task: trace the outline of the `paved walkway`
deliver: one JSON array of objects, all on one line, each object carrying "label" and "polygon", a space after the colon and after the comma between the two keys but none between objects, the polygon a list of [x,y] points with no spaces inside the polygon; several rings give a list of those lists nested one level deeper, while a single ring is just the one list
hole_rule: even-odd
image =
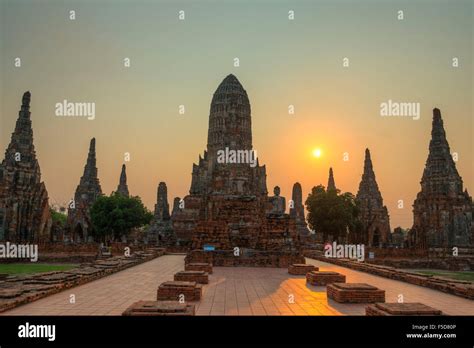
[{"label": "paved walkway", "polygon": [[[326,298],[326,288],[307,285],[304,276],[290,276],[286,269],[264,268],[236,268],[214,267],[214,273],[210,277],[210,285],[205,285],[202,300],[196,303],[197,315],[365,315],[365,304],[340,304]],[[119,315],[132,303],[139,300],[155,300],[158,285],[162,282],[172,280],[174,273],[184,269],[184,255],[167,255],[89,283],[62,292],[6,312],[5,315]],[[449,315],[474,315],[474,301],[422,287],[345,268],[324,262],[308,259],[307,262],[319,266],[321,270],[337,271],[346,275],[347,282],[365,282],[386,290],[386,302],[396,302],[402,294],[405,302],[421,302],[441,310]],[[76,304],[69,303],[71,293],[75,295]]]}]

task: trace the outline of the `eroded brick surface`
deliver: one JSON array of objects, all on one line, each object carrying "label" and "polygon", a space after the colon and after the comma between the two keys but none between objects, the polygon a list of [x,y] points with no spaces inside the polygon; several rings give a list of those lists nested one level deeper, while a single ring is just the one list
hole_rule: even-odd
[{"label": "eroded brick surface", "polygon": [[436,315],[442,315],[442,311],[431,307],[421,303],[376,303],[366,307],[366,316],[390,316],[394,315],[411,316]]},{"label": "eroded brick surface", "polygon": [[320,271],[311,271],[313,272],[308,272],[306,275],[307,282],[312,285],[317,286],[324,286],[328,284],[335,283],[344,283],[346,278],[345,275],[336,272]]}]

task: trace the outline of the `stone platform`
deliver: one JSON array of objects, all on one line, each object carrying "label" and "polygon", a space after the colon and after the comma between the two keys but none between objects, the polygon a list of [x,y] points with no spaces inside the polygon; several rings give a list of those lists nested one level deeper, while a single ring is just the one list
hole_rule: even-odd
[{"label": "stone platform", "polygon": [[249,249],[241,249],[239,256],[236,257],[233,250],[216,250],[212,251],[194,250],[190,251],[187,255],[185,261],[187,263],[206,262],[211,264],[216,267],[265,267],[286,268],[295,263],[304,263],[305,259],[302,255],[295,251],[265,251]]},{"label": "stone platform", "polygon": [[421,303],[376,303],[366,307],[366,315],[369,316],[434,316],[443,315],[442,311],[436,309]]},{"label": "stone platform", "polygon": [[193,281],[200,284],[208,284],[209,282],[209,276],[207,272],[203,271],[180,271],[174,275],[174,280],[177,281]]},{"label": "stone platform", "polygon": [[124,316],[195,316],[195,305],[185,304],[180,303],[177,301],[139,301],[134,303],[129,307],[121,314]]},{"label": "stone platform", "polygon": [[309,272],[316,271],[320,270],[319,269],[313,265],[307,264],[291,264],[288,268],[288,273],[292,275],[305,275]]},{"label": "stone platform", "polygon": [[157,291],[157,300],[180,300],[180,296],[184,294],[184,301],[198,301],[201,299],[202,291],[202,285],[195,282],[183,281],[169,281],[161,284],[160,285]]},{"label": "stone platform", "polygon": [[201,271],[211,274],[213,273],[212,266],[213,268],[212,264],[208,263],[186,263],[185,266],[185,271]]},{"label": "stone platform", "polygon": [[377,288],[368,284],[362,283],[332,283],[327,286],[327,296],[337,302],[342,303],[368,303],[385,302],[385,291]]},{"label": "stone platform", "polygon": [[316,286],[325,286],[332,283],[345,283],[346,279],[345,275],[336,272],[322,271],[313,271],[307,273],[306,276],[307,283]]}]

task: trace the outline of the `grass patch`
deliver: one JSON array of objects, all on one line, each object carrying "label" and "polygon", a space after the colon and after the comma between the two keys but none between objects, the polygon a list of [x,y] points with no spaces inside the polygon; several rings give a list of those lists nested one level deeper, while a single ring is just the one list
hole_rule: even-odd
[{"label": "grass patch", "polygon": [[418,273],[426,275],[438,276],[452,279],[457,280],[474,282],[474,272],[472,271],[455,271],[435,270],[414,270]]},{"label": "grass patch", "polygon": [[65,271],[73,268],[77,266],[73,264],[49,264],[27,263],[12,263],[10,264],[0,264],[0,274],[8,274],[12,275],[17,274],[29,274],[46,272],[57,271]]}]

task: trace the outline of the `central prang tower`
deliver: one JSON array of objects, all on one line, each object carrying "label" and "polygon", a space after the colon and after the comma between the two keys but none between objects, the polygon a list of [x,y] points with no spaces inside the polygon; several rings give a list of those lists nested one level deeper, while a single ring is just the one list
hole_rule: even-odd
[{"label": "central prang tower", "polygon": [[247,94],[238,80],[234,75],[230,74],[220,84],[214,94],[211,103],[209,121],[207,149],[209,153],[228,147],[245,150],[252,150],[251,113],[251,109],[249,99]]},{"label": "central prang tower", "polygon": [[269,199],[266,183],[266,167],[259,165],[258,160],[252,165],[247,162],[218,161],[220,151],[232,151],[247,155],[252,151],[251,108],[247,93],[234,75],[228,75],[218,87],[213,96],[210,108],[207,150],[193,167],[190,194],[184,198],[184,207],[173,211],[172,219],[174,230],[180,243],[187,244],[193,249],[202,249],[206,244],[217,250],[249,249],[260,251],[294,252],[298,245],[295,220],[285,213],[284,198],[279,196],[279,192]]},{"label": "central prang tower", "polygon": [[248,95],[235,76],[231,74],[226,77],[218,87],[213,96],[210,108],[207,149],[204,153],[204,158],[199,157],[199,163],[193,165],[192,181],[190,193],[194,195],[220,194],[251,195],[259,196],[267,194],[265,165],[252,167],[247,163],[217,163],[218,151],[233,150],[242,153],[252,151],[251,110]]}]

